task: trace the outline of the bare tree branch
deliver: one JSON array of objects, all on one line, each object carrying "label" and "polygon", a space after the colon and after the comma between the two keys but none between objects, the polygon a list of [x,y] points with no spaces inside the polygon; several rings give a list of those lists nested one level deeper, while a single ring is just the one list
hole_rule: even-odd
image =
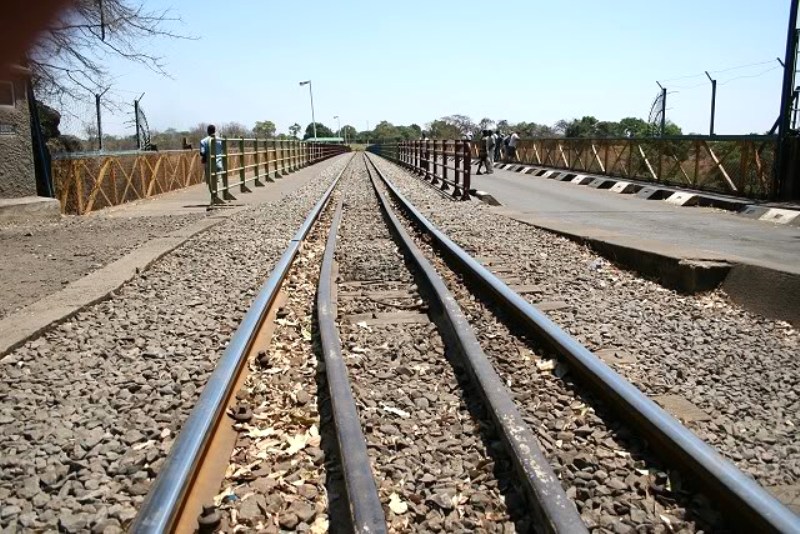
[{"label": "bare tree branch", "polygon": [[[147,52],[143,47],[147,42],[162,38],[177,39],[190,39],[194,38],[175,31],[172,26],[182,21],[169,10],[147,10],[141,0],[74,0],[70,8],[59,16],[43,34],[29,57],[29,65],[33,74],[34,87],[40,98],[53,104],[69,115],[69,103],[90,98],[90,94],[98,93],[110,84],[107,63],[111,58],[121,58],[146,67],[159,74],[167,76],[163,57]],[[105,30],[105,39],[101,38],[101,20]],[[114,101],[103,105],[114,107]]]}]

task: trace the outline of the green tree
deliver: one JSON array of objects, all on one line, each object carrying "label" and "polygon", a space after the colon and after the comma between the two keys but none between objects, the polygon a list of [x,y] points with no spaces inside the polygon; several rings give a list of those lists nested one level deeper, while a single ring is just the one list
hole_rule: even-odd
[{"label": "green tree", "polygon": [[520,122],[510,126],[509,131],[516,131],[521,137],[552,137],[556,135],[554,129],[550,126],[533,122]]},{"label": "green tree", "polygon": [[397,140],[401,138],[400,131],[391,123],[385,120],[378,123],[372,133],[373,139],[383,141]]},{"label": "green tree", "polygon": [[464,115],[457,114],[444,117],[440,120],[455,127],[458,131],[459,135],[453,138],[459,138],[468,133],[475,133],[477,129],[477,125],[473,122],[471,118]]},{"label": "green tree", "polygon": [[656,133],[651,124],[650,124],[642,119],[634,117],[627,117],[620,120],[619,124],[621,132],[620,135],[627,137],[646,137],[654,135]]},{"label": "green tree", "polygon": [[593,137],[597,135],[597,126],[599,122],[598,119],[593,116],[585,116],[580,119],[574,119],[566,124],[564,131],[564,135],[567,137]]},{"label": "green tree", "polygon": [[349,141],[354,140],[357,136],[358,133],[354,126],[346,125],[341,128],[341,133],[342,137],[343,137]]},{"label": "green tree", "polygon": [[290,135],[296,139],[298,135],[302,128],[303,127],[299,124],[297,123],[293,123],[289,128]]},{"label": "green tree", "polygon": [[274,138],[276,134],[276,126],[273,121],[266,120],[268,121],[257,121],[253,129],[253,133],[260,138]]},{"label": "green tree", "polygon": [[[318,138],[335,137],[334,132],[329,128],[321,123],[316,123],[316,134]],[[314,127],[313,123],[309,123],[305,129],[304,140],[309,139],[314,137]]]},{"label": "green tree", "polygon": [[432,139],[461,139],[462,133],[458,126],[442,119],[431,122],[428,126],[428,136]]}]

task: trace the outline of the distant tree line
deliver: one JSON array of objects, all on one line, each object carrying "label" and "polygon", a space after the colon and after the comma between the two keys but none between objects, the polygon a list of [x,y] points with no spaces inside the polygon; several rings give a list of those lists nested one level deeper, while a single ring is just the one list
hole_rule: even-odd
[{"label": "distant tree line", "polygon": [[[601,121],[592,116],[585,116],[579,119],[561,120],[551,126],[534,122],[515,122],[485,118],[476,123],[470,117],[463,115],[450,115],[432,121],[422,126],[415,123],[408,125],[395,125],[385,120],[378,123],[373,129],[359,131],[351,125],[344,125],[338,133],[322,123],[316,122],[316,134],[318,138],[337,137],[346,138],[348,142],[363,143],[420,139],[424,137],[432,139],[459,139],[469,134],[477,138],[482,130],[487,129],[508,133],[515,131],[522,137],[575,137],[596,138],[619,137],[647,137],[659,135],[658,127],[638,118],[630,117],[617,121]],[[296,122],[288,128],[288,133],[278,132],[274,122],[266,120],[256,122],[252,128],[238,122],[217,123],[218,134],[224,137],[249,137],[287,139],[299,139],[303,129],[303,140],[314,137],[314,127],[310,122],[304,129]],[[52,151],[93,150],[97,145],[97,132],[93,124],[85,127],[83,139],[73,136],[62,136],[58,131],[58,113],[51,108],[40,110],[46,137]],[[199,142],[206,134],[207,123],[200,123],[191,128],[180,130],[173,128],[162,130],[151,130],[151,142],[158,150],[179,149],[190,146],[196,148]],[[136,137],[132,134],[128,136],[103,135],[105,150],[132,150],[136,148]],[[682,135],[682,129],[668,120],[665,135]]]},{"label": "distant tree line", "polygon": [[[505,133],[515,131],[522,137],[646,137],[659,135],[659,128],[639,118],[629,117],[616,122],[610,121],[601,121],[592,116],[585,116],[579,119],[561,120],[551,126],[534,122],[511,122],[507,120],[494,120],[486,117],[476,123],[470,117],[463,115],[449,115],[428,123],[423,128],[416,124],[408,126],[396,126],[386,121],[380,122],[373,130],[359,132],[353,137],[357,142],[418,139],[424,137],[435,139],[446,139],[461,138],[467,135],[478,136],[482,130],[499,130]],[[682,129],[668,120],[665,127],[665,135],[682,135]]]}]

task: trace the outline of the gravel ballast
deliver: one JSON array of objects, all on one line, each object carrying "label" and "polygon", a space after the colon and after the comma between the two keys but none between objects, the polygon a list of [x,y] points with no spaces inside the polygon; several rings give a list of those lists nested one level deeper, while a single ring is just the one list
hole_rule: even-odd
[{"label": "gravel ballast", "polygon": [[415,231],[416,242],[432,262],[467,315],[481,345],[496,370],[511,392],[525,420],[535,431],[543,451],[560,479],[568,497],[574,501],[585,524],[591,529],[605,529],[616,532],[632,532],[640,526],[655,531],[668,525],[678,531],[694,532],[712,525],[719,527],[719,520],[703,495],[670,489],[678,484],[677,474],[669,474],[641,439],[605,408],[602,402],[573,381],[566,364],[550,357],[525,334],[508,328],[492,306],[475,297],[464,283]]},{"label": "gravel ballast", "polygon": [[122,530],[133,518],[174,439],[225,346],[278,257],[309,210],[350,156],[343,156],[317,166],[321,177],[279,200],[245,210],[182,245],[125,286],[108,300],[90,307],[2,358],[3,380],[0,384],[0,498],[0,527],[12,529],[112,532]]},{"label": "gravel ballast", "polygon": [[238,425],[239,433],[222,488],[216,499],[222,518],[221,531],[228,532],[236,529],[276,533],[280,530],[310,531],[314,533],[326,532],[329,528],[328,501],[330,492],[334,499],[339,498],[325,465],[334,464],[333,472],[338,468],[337,459],[330,458],[324,451],[317,378],[320,374],[314,343],[313,307],[319,273],[319,267],[331,218],[330,205],[307,237],[282,286],[287,299],[285,304],[277,310],[273,335],[268,348],[250,364],[250,372],[236,398],[252,408],[252,420]]},{"label": "gravel ballast", "polygon": [[[496,214],[479,202],[458,203],[442,199],[424,183],[388,161],[374,157],[377,164],[426,217],[473,255],[486,258],[509,269],[500,276],[513,276],[515,284],[541,286],[538,294],[525,296],[532,302],[563,302],[547,315],[592,351],[610,350],[623,357],[618,361],[606,360],[621,374],[684,421],[687,426],[767,487],[797,484],[800,479],[800,441],[797,427],[800,423],[800,362],[797,358],[800,334],[786,323],[771,320],[752,314],[729,302],[724,293],[718,291],[692,296],[682,295],[619,268],[589,250],[566,239]],[[661,400],[666,394],[692,403],[700,411],[683,409]]]},{"label": "gravel ballast", "polygon": [[511,482],[510,464],[499,453],[503,446],[485,433],[488,423],[475,393],[463,387],[458,366],[446,353],[445,344],[427,314],[428,309],[401,254],[379,212],[378,203],[362,163],[355,174],[340,184],[345,211],[337,245],[339,329],[342,345],[380,497],[391,532],[458,532],[462,531],[503,532],[527,529],[523,502]]}]

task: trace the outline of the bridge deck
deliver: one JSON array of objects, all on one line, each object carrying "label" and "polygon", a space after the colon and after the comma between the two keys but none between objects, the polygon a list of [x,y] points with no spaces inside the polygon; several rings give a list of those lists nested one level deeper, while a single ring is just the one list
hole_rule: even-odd
[{"label": "bridge deck", "polygon": [[717,259],[763,266],[782,271],[800,273],[800,226],[780,225],[749,219],[731,212],[711,208],[675,206],[661,200],[649,200],[559,181],[502,170],[496,168],[493,175],[472,175],[472,187],[489,193],[503,205],[502,210],[515,218],[557,230],[589,237],[609,237],[630,242],[632,246],[640,246],[645,240],[650,248],[662,249],[666,253],[696,258],[700,255],[705,259]]}]

